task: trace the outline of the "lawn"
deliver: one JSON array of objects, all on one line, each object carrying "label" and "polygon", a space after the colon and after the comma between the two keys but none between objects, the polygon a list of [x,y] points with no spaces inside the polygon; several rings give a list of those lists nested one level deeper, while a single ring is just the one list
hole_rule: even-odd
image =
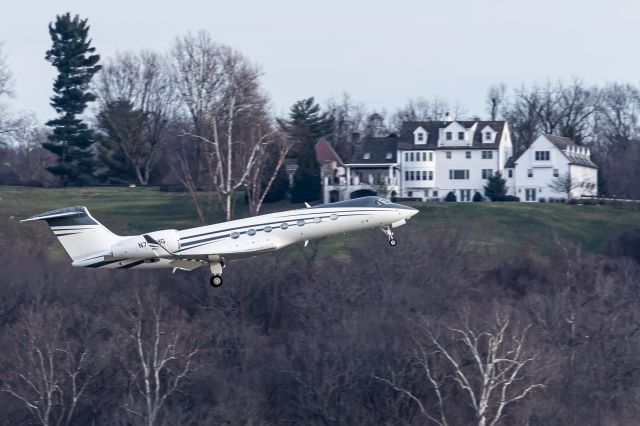
[{"label": "lawn", "polygon": [[[627,229],[640,228],[640,212],[611,206],[592,206],[534,203],[409,203],[420,211],[399,234],[414,226],[425,239],[435,230],[443,231],[461,237],[473,251],[500,256],[507,256],[524,248],[528,248],[543,255],[550,255],[558,246],[557,242],[579,247],[586,253],[598,253],[607,242]],[[0,186],[0,215],[17,220],[31,215],[66,206],[81,205],[87,206],[95,217],[116,233],[133,234],[168,228],[184,228],[198,226],[198,220],[189,194],[181,192],[162,192],[155,188],[135,187],[64,188],[52,189]],[[321,242],[321,253],[336,253],[345,250],[355,239],[342,237],[333,237]],[[265,212],[301,207],[285,202],[265,205]],[[216,209],[209,217],[210,223],[223,220],[222,210]],[[246,215],[246,207],[239,202],[238,215]]]}]

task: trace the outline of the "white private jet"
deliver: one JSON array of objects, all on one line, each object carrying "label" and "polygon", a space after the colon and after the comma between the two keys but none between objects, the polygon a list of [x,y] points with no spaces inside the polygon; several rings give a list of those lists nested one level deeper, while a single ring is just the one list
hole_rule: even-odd
[{"label": "white private jet", "polygon": [[92,217],[87,208],[83,206],[68,207],[39,214],[21,221],[25,222],[41,220],[46,221],[72,260],[72,266],[107,269],[133,269],[170,268],[190,271],[208,263],[211,271],[210,284],[215,287],[222,285],[222,272],[226,261],[250,257],[274,251],[298,242],[304,242],[305,247],[309,240],[336,234],[378,227],[385,233],[391,246],[397,245],[392,229],[406,223],[418,210],[378,197],[371,196],[315,206],[269,214],[183,230],[170,229],[151,232],[135,236],[119,236],[114,234]]}]

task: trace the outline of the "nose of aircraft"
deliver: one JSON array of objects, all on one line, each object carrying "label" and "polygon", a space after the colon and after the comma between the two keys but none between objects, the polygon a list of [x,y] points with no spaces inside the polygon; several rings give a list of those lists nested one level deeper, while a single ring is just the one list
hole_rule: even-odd
[{"label": "nose of aircraft", "polygon": [[395,204],[395,207],[399,209],[405,219],[408,219],[412,217],[419,212],[419,210],[412,207],[400,204]]}]

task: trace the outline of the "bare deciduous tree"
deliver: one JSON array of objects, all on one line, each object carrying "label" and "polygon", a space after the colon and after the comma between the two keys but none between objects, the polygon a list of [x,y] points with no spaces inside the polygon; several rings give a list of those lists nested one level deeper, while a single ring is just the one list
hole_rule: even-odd
[{"label": "bare deciduous tree", "polygon": [[583,181],[573,178],[569,172],[566,173],[553,179],[547,186],[554,191],[565,194],[568,199],[572,198],[572,191],[580,187],[583,183]]},{"label": "bare deciduous tree", "polygon": [[[476,331],[467,324],[460,328],[447,327],[449,334],[449,344],[443,343],[443,338],[436,336],[428,327],[420,326],[423,335],[415,339],[414,361],[422,368],[428,383],[435,393],[437,398],[438,414],[429,413],[424,403],[414,392],[395,381],[393,375],[389,378],[376,377],[408,397],[417,404],[422,414],[431,421],[443,426],[448,424],[447,419],[451,414],[440,391],[447,381],[453,381],[466,397],[467,401],[472,408],[479,426],[499,424],[505,413],[505,408],[509,405],[523,399],[533,390],[545,386],[528,376],[527,369],[537,356],[525,348],[525,340],[529,325],[520,331],[515,332],[510,329],[510,321],[497,316],[495,322],[488,330]],[[444,375],[440,369],[450,372]],[[426,337],[426,342],[421,341]]]},{"label": "bare deciduous tree", "polygon": [[[152,172],[158,161],[160,152],[166,142],[170,121],[175,112],[177,96],[167,61],[163,56],[151,51],[143,51],[139,53],[129,53],[117,54],[113,60],[109,61],[98,75],[96,86],[96,92],[100,101],[100,126],[126,159],[140,184],[147,185]],[[123,104],[129,108],[122,108]]]},{"label": "bare deciduous tree", "polygon": [[500,109],[505,100],[507,89],[505,84],[503,83],[497,85],[492,85],[489,89],[486,97],[487,111],[490,116],[490,120],[494,121],[497,120],[500,113]]},{"label": "bare deciduous tree", "polygon": [[80,401],[85,398],[88,384],[98,372],[92,356],[84,347],[85,343],[69,336],[69,332],[64,328],[70,326],[69,321],[63,317],[64,308],[49,306],[41,313],[32,308],[23,311],[20,322],[10,330],[10,339],[15,348],[15,354],[9,367],[9,373],[1,390],[17,398],[39,423],[43,425],[59,424],[70,425],[73,419]]},{"label": "bare deciduous tree", "polygon": [[123,301],[124,313],[118,324],[122,334],[121,349],[122,361],[128,377],[127,411],[144,421],[146,425],[151,426],[158,423],[169,398],[182,388],[190,374],[196,369],[195,358],[199,351],[197,339],[190,331],[190,326],[180,309],[172,305],[157,293],[156,289],[146,291],[136,291],[133,300]]}]

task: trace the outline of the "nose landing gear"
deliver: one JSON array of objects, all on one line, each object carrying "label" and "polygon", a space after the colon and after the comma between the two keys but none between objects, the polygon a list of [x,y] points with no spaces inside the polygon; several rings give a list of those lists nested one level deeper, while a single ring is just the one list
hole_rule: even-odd
[{"label": "nose landing gear", "polygon": [[221,286],[223,281],[222,278],[222,270],[225,266],[224,260],[220,258],[214,261],[209,261],[210,270],[212,275],[209,281],[210,285],[215,288]]},{"label": "nose landing gear", "polygon": [[383,232],[388,237],[389,243],[392,247],[397,245],[397,241],[394,239],[394,235],[391,226],[387,225],[381,227],[380,228]]}]

